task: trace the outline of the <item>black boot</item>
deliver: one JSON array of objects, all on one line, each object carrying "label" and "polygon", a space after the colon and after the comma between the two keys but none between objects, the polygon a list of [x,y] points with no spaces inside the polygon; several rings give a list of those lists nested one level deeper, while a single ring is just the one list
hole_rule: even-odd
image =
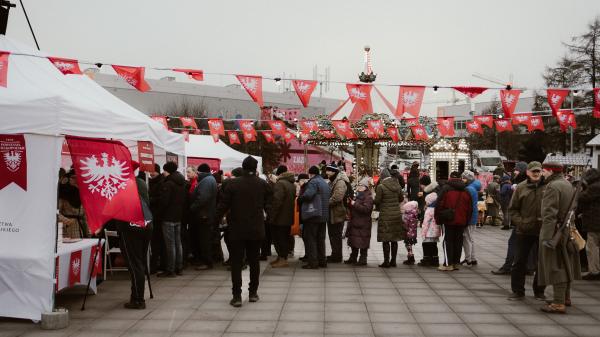
[{"label": "black boot", "polygon": [[357,262],[358,253],[358,249],[356,248],[352,248],[351,247],[352,251],[348,260],[344,261],[344,264],[356,264]]},{"label": "black boot", "polygon": [[423,259],[416,265],[426,267],[431,265],[432,260],[432,256],[430,246],[431,245],[427,242],[423,242],[422,245],[423,255]]},{"label": "black boot", "polygon": [[398,249],[398,243],[396,242],[392,242],[391,245],[391,252],[390,267],[396,267],[396,260]]},{"label": "black boot", "polygon": [[408,260],[403,261],[403,264],[406,265],[413,265],[415,264],[415,260],[414,255],[409,255],[407,259]]},{"label": "black boot", "polygon": [[383,242],[382,245],[383,249],[384,261],[379,267],[385,268],[389,268],[390,266],[389,260],[390,250],[390,242]]},{"label": "black boot", "polygon": [[353,265],[358,266],[366,266],[367,264],[367,249],[360,249],[360,257],[358,261]]},{"label": "black boot", "polygon": [[438,256],[434,256],[431,261],[431,262],[430,266],[435,267],[439,267],[440,263],[439,265],[439,258]]}]

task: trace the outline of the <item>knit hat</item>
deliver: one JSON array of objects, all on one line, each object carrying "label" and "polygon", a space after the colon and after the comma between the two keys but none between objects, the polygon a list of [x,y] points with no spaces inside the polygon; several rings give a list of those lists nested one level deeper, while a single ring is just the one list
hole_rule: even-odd
[{"label": "knit hat", "polygon": [[527,170],[532,170],[530,171],[537,170],[542,170],[542,164],[540,162],[536,161],[531,161],[527,166]]},{"label": "knit hat", "polygon": [[331,164],[326,166],[326,171],[335,172],[335,173],[339,172],[339,168],[334,164]]},{"label": "knit hat", "polygon": [[240,167],[236,167],[238,168],[234,168],[231,172],[231,173],[233,176],[234,177],[238,177],[242,176],[243,172],[243,169]]},{"label": "knit hat", "polygon": [[299,182],[301,180],[305,179],[309,179],[309,175],[304,173],[300,173],[302,174],[299,174],[297,178],[297,182]]},{"label": "knit hat", "polygon": [[369,177],[364,177],[366,178],[361,179],[359,183],[358,182],[358,186],[363,186],[367,188],[368,188],[370,184],[370,180]]},{"label": "knit hat", "polygon": [[511,181],[510,180],[510,176],[507,175],[503,175],[501,178],[501,182]]},{"label": "knit hat", "polygon": [[515,171],[518,171],[520,173],[525,173],[528,168],[528,164],[526,162],[520,161],[515,166]]},{"label": "knit hat", "polygon": [[402,210],[406,211],[410,211],[417,210],[418,208],[418,202],[416,201],[410,201],[402,205]]},{"label": "knit hat", "polygon": [[380,172],[379,181],[381,181],[389,177],[391,177],[391,175],[390,171],[386,168]]},{"label": "knit hat", "polygon": [[460,173],[456,171],[452,171],[450,174],[450,178],[461,178],[461,177]]},{"label": "knit hat", "polygon": [[155,172],[160,174],[161,173],[161,169],[159,164],[155,163],[154,166],[154,168]]},{"label": "knit hat", "polygon": [[320,171],[318,167],[316,166],[311,166],[308,171],[309,174],[318,175],[320,174]]},{"label": "knit hat", "polygon": [[281,166],[278,166],[275,172],[275,175],[278,176],[282,174],[283,173],[287,172],[288,170],[287,166],[283,165],[279,165]]},{"label": "knit hat", "polygon": [[546,162],[542,164],[543,169],[545,169],[550,171],[559,173],[563,172],[563,165],[557,162]]},{"label": "knit hat", "polygon": [[174,173],[177,169],[178,167],[176,163],[171,161],[169,161],[163,165],[163,170],[169,173],[170,174]]},{"label": "knit hat", "polygon": [[198,166],[198,172],[206,173],[210,173],[210,166],[207,164],[206,163],[202,163],[202,164]]},{"label": "knit hat", "polygon": [[258,161],[254,158],[251,156],[249,156],[245,158],[242,163],[242,168],[247,171],[252,172],[256,172]]},{"label": "knit hat", "polygon": [[466,181],[471,181],[475,180],[475,175],[472,171],[468,170],[464,170],[461,176],[462,178],[468,180]]}]

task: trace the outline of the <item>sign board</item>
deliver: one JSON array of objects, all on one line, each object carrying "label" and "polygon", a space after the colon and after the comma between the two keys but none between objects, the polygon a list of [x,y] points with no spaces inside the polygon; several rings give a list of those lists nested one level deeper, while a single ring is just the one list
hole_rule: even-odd
[{"label": "sign board", "polygon": [[152,143],[148,141],[138,141],[138,159],[140,166],[140,171],[150,172],[154,172],[155,167],[154,166],[155,161],[154,160],[154,148]]}]

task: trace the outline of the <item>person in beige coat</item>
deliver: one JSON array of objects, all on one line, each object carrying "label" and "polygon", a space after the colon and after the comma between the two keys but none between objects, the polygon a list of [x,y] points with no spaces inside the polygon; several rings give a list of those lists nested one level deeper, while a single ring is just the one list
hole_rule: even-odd
[{"label": "person in beige coat", "polygon": [[328,165],[326,168],[326,174],[329,179],[330,193],[329,204],[330,214],[329,221],[327,224],[328,233],[332,252],[327,258],[327,263],[342,263],[342,244],[343,240],[342,236],[344,224],[346,218],[347,210],[344,203],[347,190],[347,184],[349,180],[346,174],[336,166],[332,165]]}]

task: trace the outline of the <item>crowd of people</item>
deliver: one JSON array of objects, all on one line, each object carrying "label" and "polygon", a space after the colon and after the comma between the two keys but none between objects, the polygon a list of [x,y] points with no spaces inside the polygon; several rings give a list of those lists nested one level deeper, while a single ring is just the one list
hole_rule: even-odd
[{"label": "crowd of people", "polygon": [[[381,242],[383,258],[380,268],[397,267],[399,242],[403,241],[406,257],[402,264],[436,268],[444,272],[457,271],[463,266],[477,266],[474,229],[485,224],[512,229],[505,264],[493,274],[510,274],[512,292],[508,300],[522,300],[525,296],[525,278],[533,273],[533,292],[536,299],[545,300],[545,286],[554,286],[554,296],[541,310],[551,313],[564,313],[570,304],[570,284],[581,277],[580,249],[573,240],[575,224],[587,239],[586,247],[588,272],[583,279],[600,280],[598,250],[600,242],[600,171],[589,169],[578,182],[568,182],[563,173],[563,166],[555,163],[519,162],[511,174],[497,169],[492,180],[484,190],[476,172],[451,172],[447,180],[433,181],[414,162],[406,178],[396,165],[381,170],[377,177],[366,174],[348,177],[344,168],[334,163],[310,167],[307,173],[295,175],[282,165],[267,175],[258,175],[256,159],[250,156],[230,174],[212,173],[208,164],[187,168],[185,178],[171,161],[149,173],[147,189],[142,175],[138,181],[141,199],[151,210],[152,227],[142,232],[133,230],[124,224],[116,223],[123,245],[131,245],[123,252],[129,264],[132,281],[132,297],[126,308],[144,309],[144,272],[147,247],[151,246],[150,273],[166,278],[178,277],[187,267],[205,271],[222,263],[229,267],[232,277],[232,306],[241,307],[241,269],[250,268],[249,302],[258,302],[260,260],[267,260],[275,246],[276,256],[270,263],[271,268],[287,268],[294,253],[295,234],[300,234],[304,244],[303,269],[326,268],[329,263],[342,263],[358,267],[366,266],[371,242],[372,225],[376,225],[377,242]],[[59,218],[66,226],[66,233],[73,237],[86,237],[85,217],[72,170],[64,176],[59,187]],[[417,263],[412,247],[420,242],[424,257]],[[343,261],[344,237],[351,251],[347,260]],[[230,258],[225,261],[221,245],[223,238]],[[326,255],[326,237],[331,247],[331,255]],[[123,241],[138,237],[139,245]],[[561,226],[570,221],[571,226]]]}]

